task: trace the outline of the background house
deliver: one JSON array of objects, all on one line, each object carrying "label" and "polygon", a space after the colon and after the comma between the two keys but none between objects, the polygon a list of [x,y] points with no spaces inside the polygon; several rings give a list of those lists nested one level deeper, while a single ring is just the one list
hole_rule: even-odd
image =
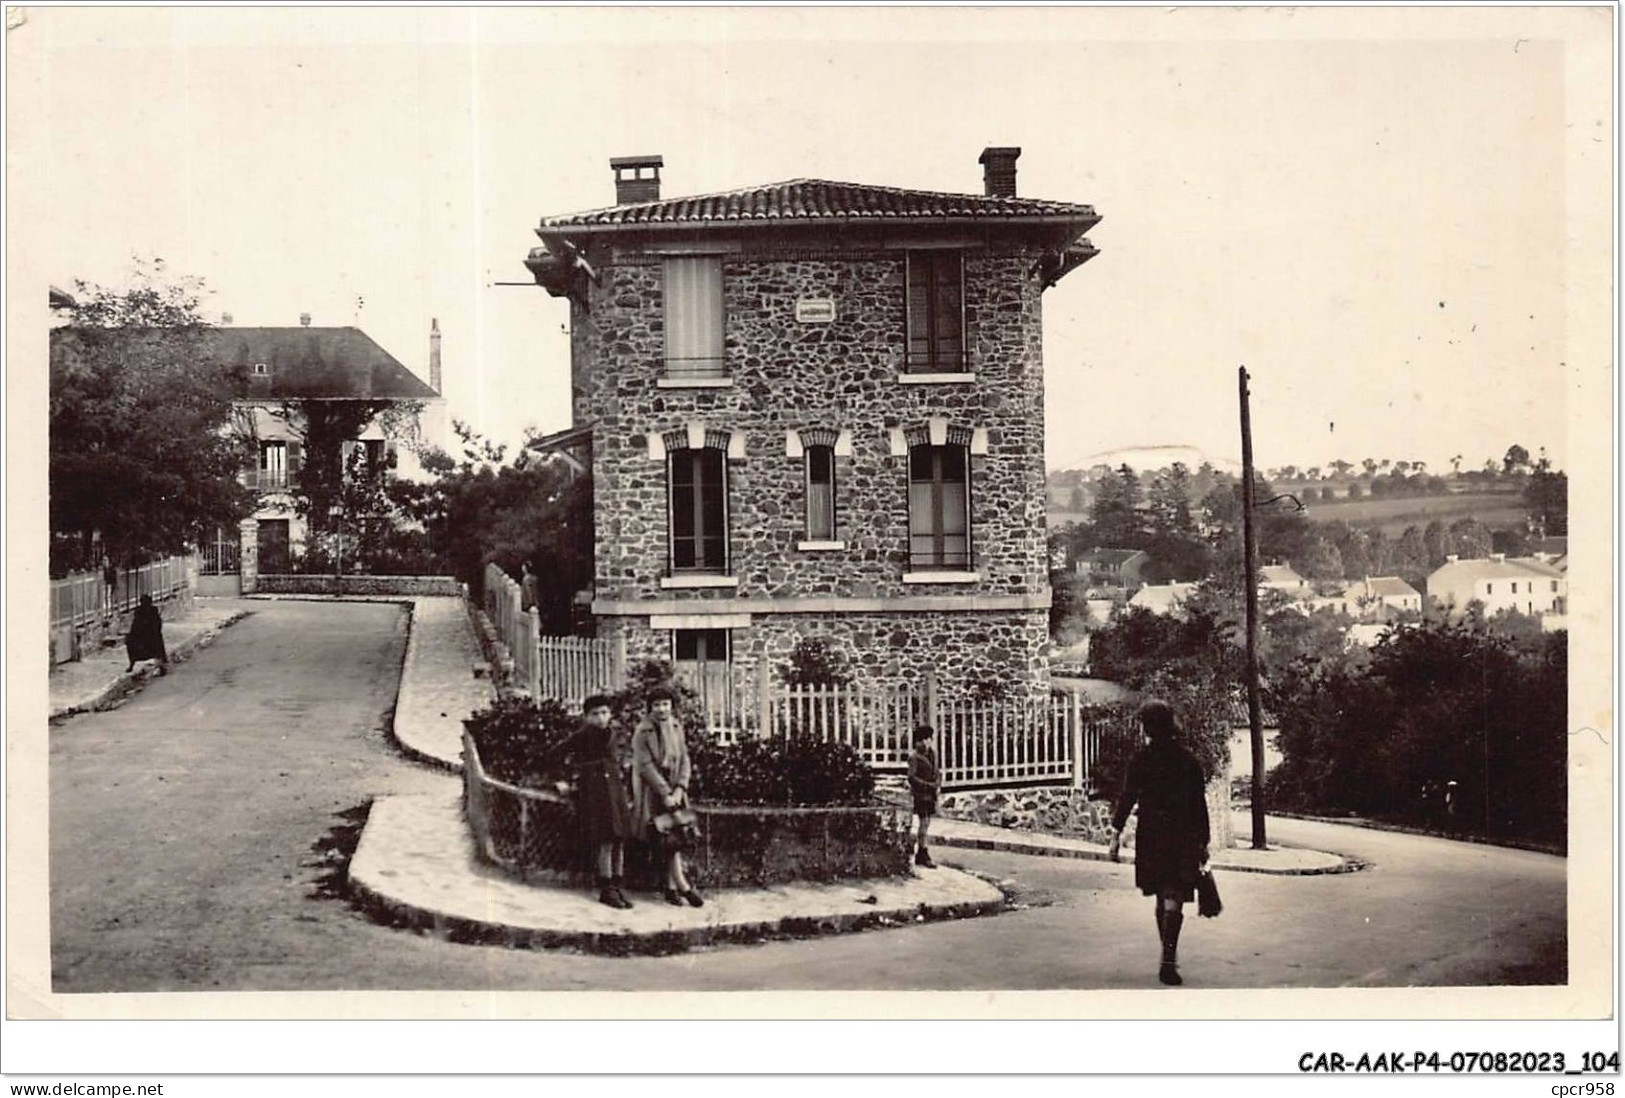
[{"label": "background house", "polygon": [[1306,601],[1307,608],[1311,610],[1331,609],[1360,621],[1386,621],[1398,613],[1421,613],[1423,595],[1399,576],[1364,577],[1329,594],[1315,596]]},{"label": "background house", "polygon": [[[293,493],[306,459],[305,446],[309,405],[322,402],[363,400],[398,406],[405,415],[374,417],[344,446],[341,461],[361,450],[366,468],[396,476],[424,477],[419,454],[424,446],[445,444],[445,403],[433,386],[425,383],[357,327],[301,327],[214,327],[203,331],[205,351],[222,364],[240,369],[247,379],[246,392],[236,403],[244,429],[251,432],[257,453],[240,479],[258,495],[255,512],[234,531],[217,531],[214,543],[203,548],[205,593],[233,593],[240,585],[240,572],[272,573],[289,571],[306,546],[307,523],[297,510]],[[438,324],[431,322],[430,379],[438,385],[441,367]]]},{"label": "background house", "polygon": [[1075,571],[1080,576],[1087,577],[1091,585],[1135,589],[1143,583],[1141,572],[1150,561],[1149,555],[1143,550],[1129,549],[1094,548],[1080,556],[1075,563]]},{"label": "background house", "polygon": [[1427,578],[1428,598],[1447,612],[1462,613],[1473,600],[1481,603],[1487,616],[1507,610],[1538,616],[1566,614],[1567,592],[1567,575],[1552,564],[1533,558],[1509,558],[1502,554],[1493,554],[1490,558],[1462,560],[1452,556]]},{"label": "background house", "polygon": [[984,195],[952,194],[804,179],[682,199],[661,199],[660,156],[614,159],[616,205],[543,220],[527,264],[550,294],[571,301],[573,431],[590,431],[596,549],[594,614],[599,635],[625,638],[631,656],[668,659],[714,694],[735,688],[743,671],[780,666],[802,637],[822,637],[849,655],[859,681],[916,686],[933,670],[949,691],[983,680],[1047,690],[1049,560],[1046,545],[1041,297],[1044,290],[1095,253],[1081,235],[1099,219],[1089,206],[1016,197],[1014,148],[983,152]]},{"label": "background house", "polygon": [[1158,614],[1179,614],[1182,603],[1196,591],[1198,583],[1173,583],[1160,585],[1148,584],[1141,587],[1128,601],[1127,605],[1131,608],[1142,608]]}]

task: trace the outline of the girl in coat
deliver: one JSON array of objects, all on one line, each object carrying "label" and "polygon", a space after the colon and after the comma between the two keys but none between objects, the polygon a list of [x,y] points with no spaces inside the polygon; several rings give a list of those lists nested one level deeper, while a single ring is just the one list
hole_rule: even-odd
[{"label": "girl in coat", "polygon": [[575,770],[577,815],[586,844],[596,859],[599,902],[619,910],[632,907],[622,890],[624,867],[624,841],[635,834],[634,820],[622,765],[627,752],[624,733],[613,727],[611,700],[601,694],[585,699],[581,726],[554,750],[571,761]]},{"label": "girl in coat", "polygon": [[1183,921],[1182,904],[1193,900],[1200,873],[1208,860],[1209,824],[1202,769],[1195,757],[1179,743],[1180,730],[1172,709],[1165,701],[1149,700],[1138,712],[1148,742],[1132,760],[1112,822],[1111,857],[1117,860],[1122,829],[1135,805],[1139,808],[1134,877],[1143,894],[1155,897],[1155,917],[1162,949],[1159,979],[1166,985],[1182,984],[1177,965],[1177,947]]},{"label": "girl in coat", "polygon": [[[633,735],[633,814],[641,830],[659,850],[662,844],[654,826],[655,817],[687,805],[691,766],[682,726],[674,711],[674,696],[668,689],[658,688],[650,694],[647,713],[640,721]],[[676,849],[666,849],[663,896],[668,904],[679,905],[685,902],[694,907],[703,906],[704,900],[688,881],[681,852]]]}]

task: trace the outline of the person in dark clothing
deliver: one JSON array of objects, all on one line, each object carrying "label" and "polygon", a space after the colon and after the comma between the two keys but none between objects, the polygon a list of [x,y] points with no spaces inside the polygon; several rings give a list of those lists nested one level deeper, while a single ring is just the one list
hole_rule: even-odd
[{"label": "person in dark clothing", "polygon": [[529,560],[522,563],[522,576],[520,584],[521,596],[521,611],[528,611],[537,607],[539,600],[539,580],[535,573],[533,564]]},{"label": "person in dark clothing", "polygon": [[1161,945],[1160,981],[1168,985],[1182,984],[1177,965],[1177,947],[1183,921],[1183,904],[1193,900],[1198,880],[1209,855],[1210,832],[1202,769],[1196,758],[1179,743],[1180,730],[1172,708],[1161,700],[1149,700],[1140,708],[1139,717],[1148,742],[1131,762],[1112,820],[1111,858],[1118,859],[1122,829],[1137,804],[1139,809],[1135,862],[1135,883],[1145,895],[1155,896],[1155,917]]},{"label": "person in dark clothing", "polygon": [[162,631],[162,618],[150,595],[145,594],[140,597],[140,603],[134,612],[126,638],[126,646],[129,663],[126,673],[133,672],[136,662],[148,659],[154,659],[160,662],[160,674],[166,674],[168,661]]},{"label": "person in dark clothing", "polygon": [[930,725],[920,724],[913,731],[913,749],[909,761],[908,776],[914,811],[918,821],[918,831],[915,864],[925,868],[935,868],[935,864],[928,852],[927,841],[930,822],[936,811],[941,785],[941,777],[934,745],[934,731]]},{"label": "person in dark clothing", "polygon": [[576,782],[576,809],[584,840],[595,857],[600,902],[616,909],[627,909],[633,906],[622,890],[625,839],[635,834],[627,777],[629,750],[625,734],[612,726],[611,701],[606,697],[596,694],[585,700],[581,726],[554,750],[573,764]]}]

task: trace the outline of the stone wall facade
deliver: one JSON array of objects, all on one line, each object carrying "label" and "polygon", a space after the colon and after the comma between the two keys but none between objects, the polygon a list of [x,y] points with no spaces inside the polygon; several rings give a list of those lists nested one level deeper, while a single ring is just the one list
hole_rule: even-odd
[{"label": "stone wall facade", "polygon": [[[939,813],[942,817],[981,823],[999,827],[1067,836],[1101,844],[1110,843],[1111,801],[1091,798],[1086,790],[1049,786],[944,793],[939,802]],[[1210,851],[1229,849],[1235,845],[1228,771],[1222,779],[1209,782],[1206,788],[1210,829]],[[1133,849],[1137,815],[1132,813],[1124,827],[1123,847]]]},{"label": "stone wall facade", "polygon": [[[931,241],[930,247],[957,246],[963,256],[965,374],[934,382],[898,379],[904,372],[906,240],[820,238],[816,247],[784,237],[721,241],[726,386],[674,387],[666,379],[661,253],[631,245],[602,246],[594,258],[599,278],[572,307],[573,399],[576,423],[593,427],[596,568],[594,611],[601,634],[625,633],[630,654],[669,658],[672,628],[729,628],[738,666],[784,657],[800,636],[820,635],[843,645],[866,681],[914,681],[934,666],[946,690],[970,679],[997,677],[1039,691],[1049,687],[1045,651],[1049,598],[1045,511],[1041,280],[1034,272],[1039,253],[1015,237],[986,234]],[[908,443],[948,440],[970,445],[971,573],[950,582],[925,582],[909,564]],[[670,572],[667,453],[700,442],[726,453],[728,569],[709,586],[690,586]],[[835,539],[808,545],[804,447],[808,439],[835,441]],[[824,324],[797,321],[798,300],[833,300],[835,319]]]},{"label": "stone wall facade", "polygon": [[461,584],[452,576],[395,576],[292,574],[257,574],[254,591],[261,594],[293,594],[398,596],[461,596]]}]

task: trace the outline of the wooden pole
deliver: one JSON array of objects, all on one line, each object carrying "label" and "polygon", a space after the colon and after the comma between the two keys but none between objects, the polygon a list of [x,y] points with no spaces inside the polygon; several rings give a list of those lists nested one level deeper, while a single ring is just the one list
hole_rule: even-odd
[{"label": "wooden pole", "polygon": [[1258,668],[1258,570],[1256,537],[1253,512],[1255,504],[1254,478],[1247,369],[1239,367],[1239,390],[1243,475],[1244,588],[1246,613],[1246,652],[1245,667],[1251,750],[1253,766],[1251,789],[1252,845],[1258,851],[1266,848],[1264,788],[1264,754]]}]

